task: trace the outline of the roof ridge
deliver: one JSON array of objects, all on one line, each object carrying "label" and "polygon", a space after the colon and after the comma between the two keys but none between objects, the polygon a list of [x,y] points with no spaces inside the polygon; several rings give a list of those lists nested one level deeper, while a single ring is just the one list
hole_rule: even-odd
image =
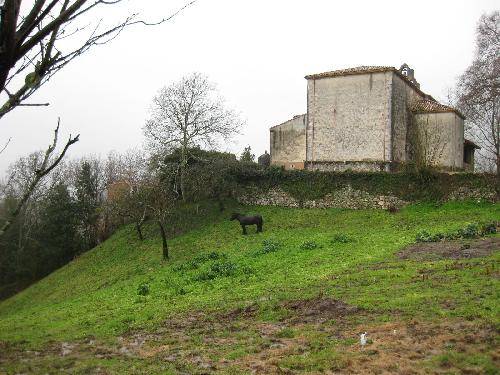
[{"label": "roof ridge", "polygon": [[325,72],[307,75],[304,77],[307,79],[322,78],[338,76],[356,74],[360,74],[373,72],[396,71],[398,70],[392,66],[378,66],[363,65],[355,67],[334,70]]},{"label": "roof ridge", "polygon": [[411,104],[410,109],[413,112],[428,112],[432,113],[447,112],[455,112],[461,117],[465,119],[465,116],[457,109],[451,106],[443,104],[439,102],[434,99],[427,98],[423,98],[416,101]]},{"label": "roof ridge", "polygon": [[298,117],[305,116],[308,114],[306,113],[302,113],[304,114],[295,115],[287,120],[284,121],[269,128],[269,129],[273,129],[274,128],[282,125],[288,122],[297,118]]},{"label": "roof ridge", "polygon": [[306,75],[304,79],[317,79],[344,76],[362,74],[378,73],[387,72],[393,72],[401,78],[408,84],[423,96],[430,96],[421,90],[419,86],[413,82],[406,76],[400,72],[400,70],[393,66],[375,66],[363,65],[355,67],[329,71],[321,73]]}]

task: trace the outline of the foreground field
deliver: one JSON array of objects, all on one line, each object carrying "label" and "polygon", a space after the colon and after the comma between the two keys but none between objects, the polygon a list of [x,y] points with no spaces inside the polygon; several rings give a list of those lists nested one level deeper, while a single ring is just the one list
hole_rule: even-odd
[{"label": "foreground field", "polygon": [[[105,243],[16,296],[0,304],[0,373],[165,374],[221,373],[226,374],[253,373],[460,373],[497,374],[500,362],[499,341],[500,316],[499,283],[500,238],[497,233],[486,238],[425,245],[409,248],[419,232],[448,233],[465,227],[472,222],[489,222],[500,219],[500,204],[450,203],[442,206],[423,205],[411,206],[397,213],[369,210],[326,210],[247,207],[246,212],[260,212],[265,219],[264,233],[242,236],[238,225],[227,220],[228,212],[215,216],[212,222],[171,240],[171,261],[161,262],[161,241],[151,233],[145,242],[137,241],[132,228],[125,227]],[[367,331],[368,344],[360,346],[359,334]]]}]

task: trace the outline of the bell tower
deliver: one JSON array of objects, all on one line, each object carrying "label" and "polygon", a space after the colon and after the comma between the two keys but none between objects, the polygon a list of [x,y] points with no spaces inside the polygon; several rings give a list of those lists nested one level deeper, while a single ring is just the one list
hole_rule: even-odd
[{"label": "bell tower", "polygon": [[409,67],[406,63],[403,63],[399,69],[399,72],[404,76],[412,83],[418,88],[420,88],[420,85],[415,78],[414,71],[414,70]]}]

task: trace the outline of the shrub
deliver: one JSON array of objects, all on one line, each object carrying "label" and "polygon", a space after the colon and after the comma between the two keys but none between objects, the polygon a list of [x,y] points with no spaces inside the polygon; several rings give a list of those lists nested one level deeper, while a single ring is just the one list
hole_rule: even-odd
[{"label": "shrub", "polygon": [[497,223],[495,222],[487,222],[489,223],[484,223],[481,227],[481,233],[484,235],[493,234],[497,233]]},{"label": "shrub", "polygon": [[320,246],[314,241],[305,241],[300,245],[300,249],[303,250],[312,250],[317,248]]},{"label": "shrub", "polygon": [[138,295],[145,296],[149,294],[150,290],[149,284],[145,283],[141,284],[140,284],[137,289],[137,293]]},{"label": "shrub", "polygon": [[460,239],[461,237],[458,231],[453,231],[455,232],[449,232],[444,235],[444,238],[447,240],[453,240]]},{"label": "shrub", "polygon": [[295,336],[295,332],[292,328],[286,327],[276,333],[276,337],[281,338],[292,338]]},{"label": "shrub", "polygon": [[262,242],[262,247],[254,252],[254,255],[259,255],[266,254],[278,251],[281,246],[282,245],[278,242],[272,239],[267,239]]},{"label": "shrub", "polygon": [[416,234],[416,242],[437,242],[447,237],[446,236],[446,235],[442,233],[431,234],[424,230]]},{"label": "shrub", "polygon": [[332,243],[346,243],[353,242],[354,240],[354,239],[342,233],[338,233],[333,236],[331,240]]},{"label": "shrub", "polygon": [[219,277],[226,277],[234,275],[238,269],[237,264],[228,260],[218,260],[210,265],[208,269],[204,270],[197,275],[196,280],[199,281],[213,280]]},{"label": "shrub", "polygon": [[201,254],[189,261],[175,266],[174,269],[176,271],[181,271],[194,270],[199,268],[203,264],[207,262],[215,260],[224,259],[227,257],[225,254],[212,251],[212,252]]},{"label": "shrub", "polygon": [[280,243],[271,239],[267,239],[269,240],[264,240],[262,243],[262,252],[267,253],[274,252],[280,249]]},{"label": "shrub", "polygon": [[443,239],[449,240],[466,239],[478,238],[478,237],[490,234],[496,233],[497,223],[495,222],[488,222],[481,225],[474,223],[470,223],[465,227],[452,232],[449,232],[445,234],[441,233],[431,234],[425,230],[417,233],[416,238],[416,242],[437,242]]},{"label": "shrub", "polygon": [[235,273],[235,272],[237,268],[236,264],[230,261],[223,261],[219,262],[216,262],[211,265],[210,270],[217,275],[224,276],[229,276]]},{"label": "shrub", "polygon": [[177,286],[173,288],[173,290],[175,295],[184,295],[188,293],[188,289],[187,291],[183,286]]},{"label": "shrub", "polygon": [[469,223],[465,228],[461,229],[458,230],[458,234],[463,238],[475,238],[479,236],[479,229],[478,225],[474,223]]}]

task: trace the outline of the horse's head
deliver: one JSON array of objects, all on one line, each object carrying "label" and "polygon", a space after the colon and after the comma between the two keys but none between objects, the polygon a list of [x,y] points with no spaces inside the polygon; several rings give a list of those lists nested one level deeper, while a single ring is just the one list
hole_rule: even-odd
[{"label": "horse's head", "polygon": [[230,218],[231,222],[232,221],[238,218],[240,215],[239,213],[233,213]]}]

